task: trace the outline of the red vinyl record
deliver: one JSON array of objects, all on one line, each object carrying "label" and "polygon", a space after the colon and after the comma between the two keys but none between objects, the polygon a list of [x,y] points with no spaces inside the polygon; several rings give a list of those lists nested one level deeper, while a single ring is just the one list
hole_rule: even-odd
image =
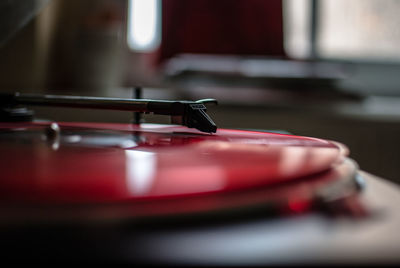
[{"label": "red vinyl record", "polygon": [[283,203],[293,210],[307,208],[310,202],[328,186],[354,176],[356,168],[346,157],[348,150],[343,145],[320,139],[280,134],[237,130],[219,129],[216,134],[205,134],[195,130],[179,126],[148,124],[139,125],[123,124],[33,122],[35,123],[0,123],[0,155],[1,175],[0,186],[2,218],[37,219],[116,219],[204,212],[269,203]]}]

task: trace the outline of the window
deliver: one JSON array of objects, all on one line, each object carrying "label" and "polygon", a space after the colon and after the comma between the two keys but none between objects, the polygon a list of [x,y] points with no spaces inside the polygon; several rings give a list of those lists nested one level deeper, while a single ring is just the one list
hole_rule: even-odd
[{"label": "window", "polygon": [[152,51],[157,48],[160,42],[160,38],[161,10],[161,4],[160,0],[130,0],[128,7],[128,35],[127,39],[129,47],[134,51],[143,52]]},{"label": "window", "polygon": [[[289,55],[295,58],[306,58],[310,56],[312,52],[312,46],[314,45],[316,55],[321,58],[338,59],[348,59],[378,61],[400,61],[400,16],[398,16],[400,9],[400,1],[394,0],[323,0],[319,1],[313,0],[284,0],[285,46]],[[316,33],[315,44],[312,43],[312,29],[313,5],[316,5],[315,10],[315,29]]]}]

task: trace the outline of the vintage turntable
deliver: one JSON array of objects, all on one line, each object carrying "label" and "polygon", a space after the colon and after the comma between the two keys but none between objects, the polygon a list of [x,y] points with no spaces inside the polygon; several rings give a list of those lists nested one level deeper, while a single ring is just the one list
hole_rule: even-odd
[{"label": "vintage turntable", "polygon": [[[355,162],[348,157],[349,151],[345,145],[322,139],[264,132],[227,129],[218,129],[206,112],[205,104],[215,102],[211,99],[196,101],[170,101],[20,94],[15,93],[0,95],[0,255],[2,261],[105,261],[150,264],[195,265],[344,264],[394,264],[399,262],[400,240],[398,229],[400,222],[400,192],[398,186],[360,170]],[[25,106],[40,105],[97,109],[110,109],[159,114],[171,116],[173,125],[141,124],[137,117],[134,123],[53,122],[51,112],[46,116],[46,120],[39,120]],[[8,39],[49,1],[21,1],[3,1],[0,5],[0,46]],[[267,44],[273,44],[266,37]]]},{"label": "vintage turntable", "polygon": [[[72,260],[116,261],[151,264],[250,265],[279,263],[284,264],[315,263],[394,263],[399,261],[400,240],[397,230],[400,220],[400,213],[397,207],[400,197],[398,187],[359,170],[356,163],[347,157],[349,152],[345,146],[336,142],[313,138],[263,132],[223,129],[218,129],[207,114],[204,104],[215,100],[189,101],[164,101],[133,99],[114,99],[89,97],[16,94],[1,95],[2,119],[0,126],[1,191],[0,212],[2,259],[18,260]],[[32,112],[20,106],[25,104],[124,110],[169,115],[174,123],[183,125],[86,123],[57,122],[32,120]]]}]

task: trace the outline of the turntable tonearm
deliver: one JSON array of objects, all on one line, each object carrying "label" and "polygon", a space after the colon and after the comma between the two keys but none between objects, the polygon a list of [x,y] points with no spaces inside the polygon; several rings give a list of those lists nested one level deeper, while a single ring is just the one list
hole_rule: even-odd
[{"label": "turntable tonearm", "polygon": [[172,123],[184,125],[191,128],[195,128],[201,131],[209,133],[216,133],[217,127],[210,117],[206,113],[206,108],[204,104],[209,103],[217,103],[216,99],[206,99],[195,101],[175,101],[159,100],[137,99],[106,98],[94,97],[71,96],[24,94],[16,93],[14,94],[0,94],[1,121],[18,121],[18,118],[25,118],[31,114],[26,110],[22,110],[26,113],[18,113],[21,109],[14,110],[15,106],[20,104],[33,105],[67,107],[118,110],[131,111],[143,113],[150,113],[162,115],[170,115]]}]

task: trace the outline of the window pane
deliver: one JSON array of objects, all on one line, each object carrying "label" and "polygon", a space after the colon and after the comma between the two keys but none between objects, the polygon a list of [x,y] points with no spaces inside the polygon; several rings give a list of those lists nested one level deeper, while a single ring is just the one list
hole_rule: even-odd
[{"label": "window pane", "polygon": [[322,57],[337,58],[347,58],[377,60],[385,60],[396,61],[400,60],[400,18],[399,14],[400,10],[400,1],[394,0],[324,0],[320,2],[319,19],[319,30],[318,48],[319,52]]}]

